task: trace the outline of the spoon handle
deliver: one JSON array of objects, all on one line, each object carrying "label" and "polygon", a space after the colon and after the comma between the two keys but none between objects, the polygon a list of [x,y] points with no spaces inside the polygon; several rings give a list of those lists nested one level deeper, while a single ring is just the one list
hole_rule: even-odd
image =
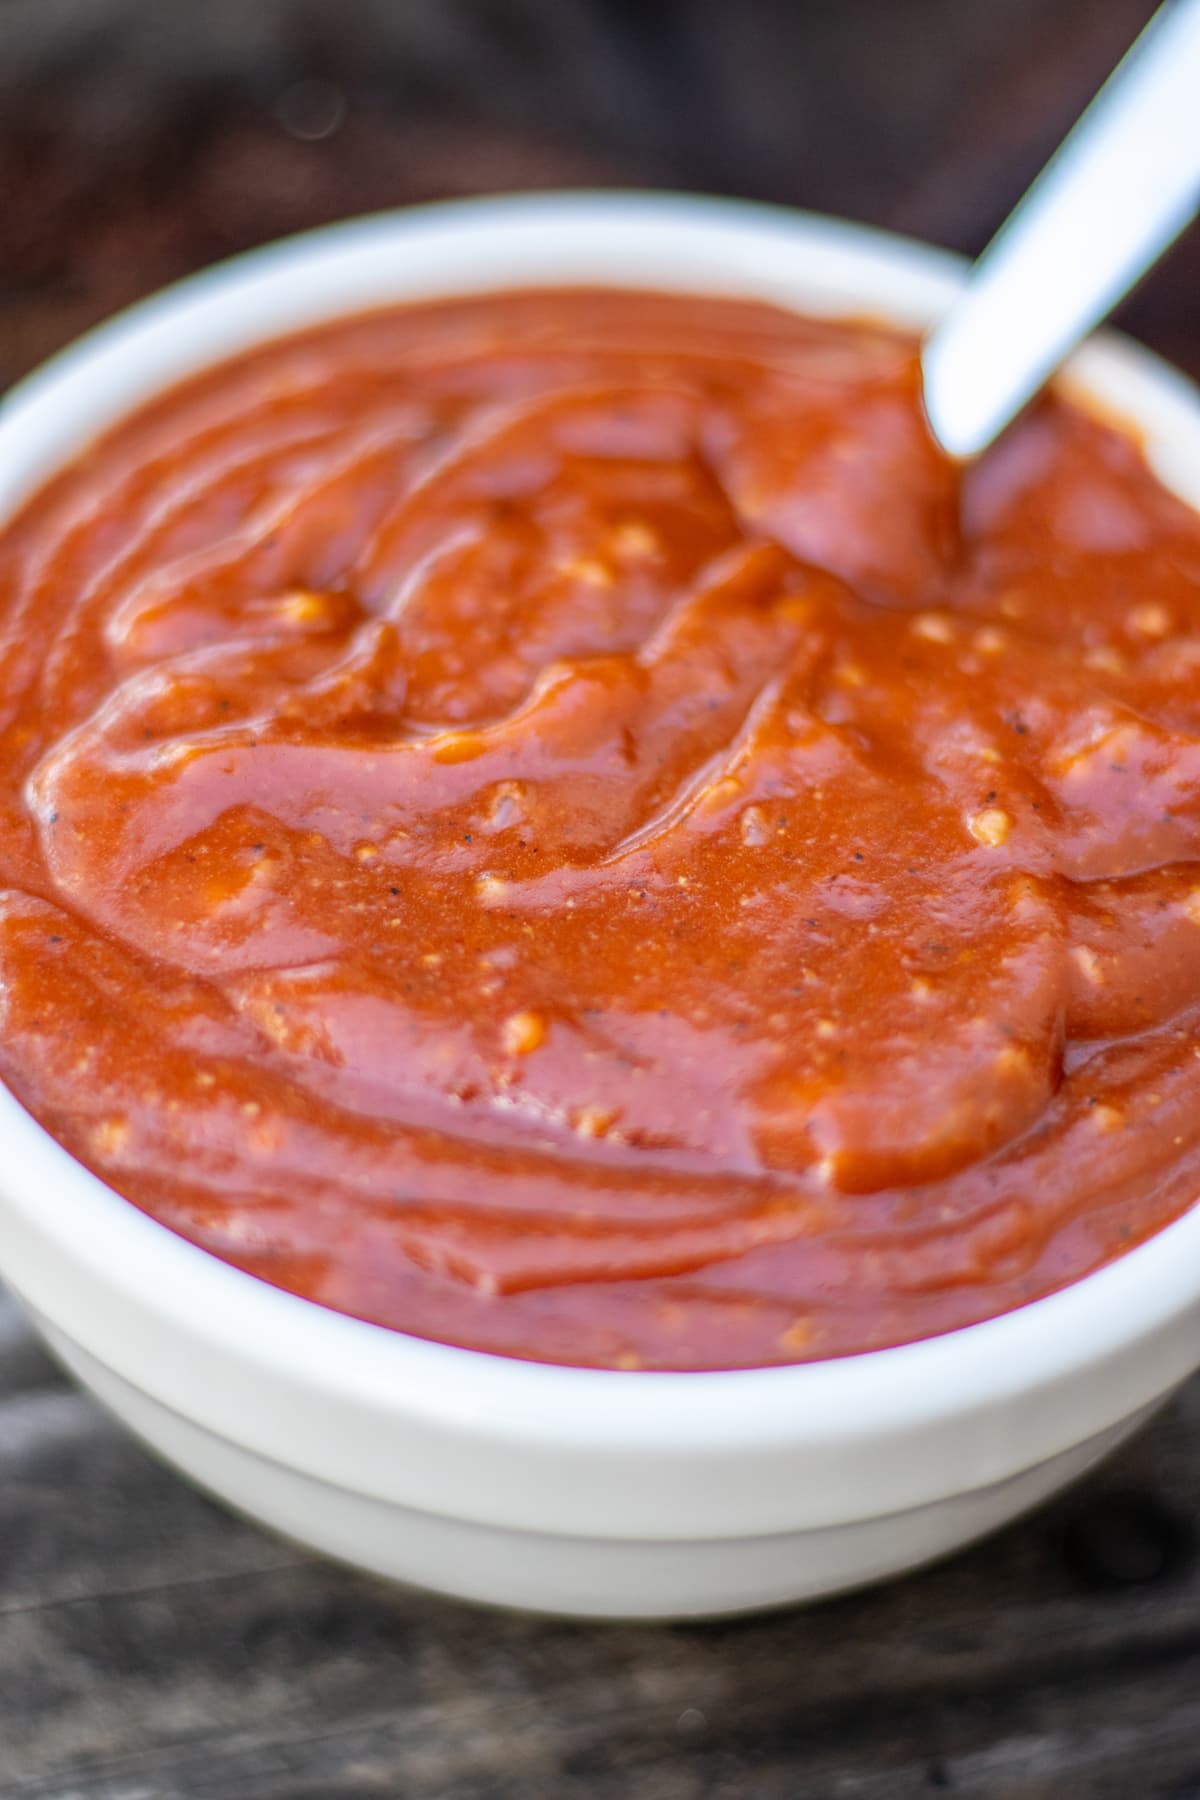
[{"label": "spoon handle", "polygon": [[1200,202],[1200,0],[1172,0],[1158,11],[976,264],[962,297],[928,338],[923,354],[926,408],[934,433],[950,454],[968,458],[985,449],[1089,329],[1100,322],[1195,214]]}]

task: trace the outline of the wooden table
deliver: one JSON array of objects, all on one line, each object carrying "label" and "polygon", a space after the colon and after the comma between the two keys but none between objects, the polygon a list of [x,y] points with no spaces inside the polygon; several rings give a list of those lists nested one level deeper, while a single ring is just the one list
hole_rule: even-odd
[{"label": "wooden table", "polygon": [[0,1793],[4,1800],[675,1800],[900,1800],[941,1794],[1029,1800],[1198,1800],[1200,1789],[1200,1378],[1118,1457],[1065,1499],[967,1554],[884,1589],[758,1619],[671,1627],[580,1625],[482,1611],[374,1582],[310,1558],[226,1513],[148,1457],[40,1352],[12,1301],[0,1296]]}]

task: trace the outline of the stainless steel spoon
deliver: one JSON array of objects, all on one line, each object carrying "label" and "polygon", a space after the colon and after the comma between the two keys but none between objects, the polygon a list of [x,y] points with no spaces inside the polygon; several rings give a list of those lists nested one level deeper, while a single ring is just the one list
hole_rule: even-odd
[{"label": "stainless steel spoon", "polygon": [[1091,327],[1099,323],[1188,223],[1200,206],[1200,0],[1169,0],[1156,14],[975,265],[962,296],[930,335],[922,351],[926,408],[935,435],[950,454],[967,459],[985,450]]}]

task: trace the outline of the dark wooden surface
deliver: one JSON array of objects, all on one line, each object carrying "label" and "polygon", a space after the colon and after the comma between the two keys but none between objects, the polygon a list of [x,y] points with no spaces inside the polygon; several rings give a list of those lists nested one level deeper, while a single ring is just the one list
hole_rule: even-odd
[{"label": "dark wooden surface", "polygon": [[11,1302],[0,1298],[0,1792],[6,1800],[729,1800],[907,1800],[944,1794],[1019,1800],[1197,1800],[1200,1794],[1200,1382],[1195,1382],[1120,1457],[1066,1498],[958,1559],[876,1591],[753,1620],[671,1627],[580,1625],[489,1613],[383,1585],[311,1559],[227,1514],[149,1458],[37,1350]]},{"label": "dark wooden surface", "polygon": [[[796,204],[888,226],[972,253],[979,250],[1154,9],[1148,0],[450,0],[0,0],[0,385],[114,308],[216,257],[347,214],[481,190],[602,184],[700,188]],[[1200,231],[1193,231],[1124,310],[1124,321],[1155,346],[1200,371]]]},{"label": "dark wooden surface", "polygon": [[[60,1377],[0,1294],[0,1800],[890,1800],[948,1794],[1029,1800],[1200,1800],[1200,1382],[1085,1487],[977,1550],[883,1590],[757,1621],[673,1628],[586,1627],[481,1613],[323,1566],[226,1514],[152,1461]],[[479,189],[605,182],[695,186],[803,203],[977,250],[1150,11],[1152,0],[540,0],[0,0],[0,387],[114,307],[217,256],[345,213]],[[1200,232],[1193,232],[1125,310],[1126,324],[1193,370],[1200,370]]]}]

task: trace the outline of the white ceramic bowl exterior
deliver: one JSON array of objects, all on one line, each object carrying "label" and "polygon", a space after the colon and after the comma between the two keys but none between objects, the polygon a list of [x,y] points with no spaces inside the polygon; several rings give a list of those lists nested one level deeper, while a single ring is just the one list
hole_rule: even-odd
[{"label": "white ceramic bowl exterior", "polygon": [[[215,1493],[291,1536],[372,1570],[471,1598],[583,1615],[666,1617],[734,1611],[795,1600],[874,1580],[954,1548],[1040,1500],[1108,1451],[1200,1364],[1200,1207],[1116,1263],[1058,1294],[996,1320],[903,1348],[801,1367],[703,1374],[620,1373],[541,1366],[432,1344],[339,1316],[233,1270],[142,1215],[82,1168],[0,1088],[0,1266],[64,1361],[149,1443]],[[960,283],[959,264],[941,253],[839,224],[753,206],[667,197],[573,196],[462,203],[339,226],[225,265],[141,305],[60,356],[0,405],[0,519],[100,430],[160,388],[240,348],[337,314],[406,299],[528,285],[612,285],[758,296],[811,312],[866,313],[921,327],[940,314]],[[1200,505],[1200,400],[1182,378],[1129,344],[1107,339],[1077,357],[1070,380],[1138,427],[1163,478]]]}]

